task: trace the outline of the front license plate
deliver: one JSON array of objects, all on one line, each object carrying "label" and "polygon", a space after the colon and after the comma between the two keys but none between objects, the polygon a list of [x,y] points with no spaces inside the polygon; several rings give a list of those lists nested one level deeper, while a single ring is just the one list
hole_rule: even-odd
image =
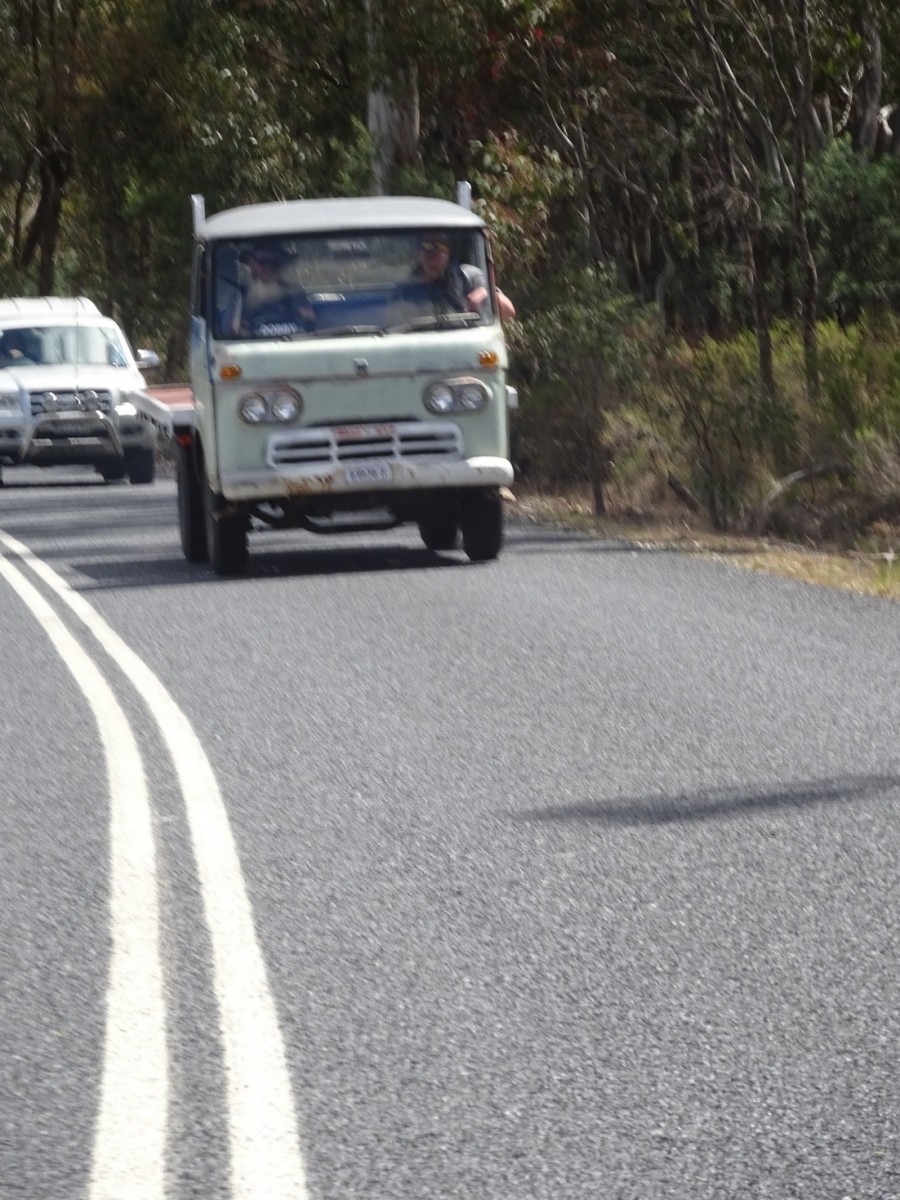
[{"label": "front license plate", "polygon": [[344,476],[347,486],[367,486],[392,482],[392,475],[390,464],[386,461],[379,460],[375,461],[355,463],[344,467]]}]

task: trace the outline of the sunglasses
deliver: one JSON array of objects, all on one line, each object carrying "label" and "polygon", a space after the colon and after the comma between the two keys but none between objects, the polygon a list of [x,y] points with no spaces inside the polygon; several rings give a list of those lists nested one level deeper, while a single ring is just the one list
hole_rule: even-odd
[{"label": "sunglasses", "polygon": [[419,243],[420,249],[425,252],[438,251],[438,250],[449,251],[449,243],[445,241],[430,241],[423,241]]}]

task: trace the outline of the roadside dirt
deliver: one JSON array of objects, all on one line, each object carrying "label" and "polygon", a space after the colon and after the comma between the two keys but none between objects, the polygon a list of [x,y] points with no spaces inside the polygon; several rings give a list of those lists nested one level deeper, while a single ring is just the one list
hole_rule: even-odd
[{"label": "roadside dirt", "polygon": [[900,601],[900,530],[896,557],[889,537],[885,540],[885,548],[869,551],[848,551],[832,546],[801,545],[770,538],[756,538],[722,534],[687,524],[684,520],[622,519],[594,516],[588,501],[577,496],[555,496],[539,495],[513,489],[506,498],[510,515],[539,524],[574,530],[599,538],[619,540],[638,546],[718,557],[743,568],[764,571],[815,585],[834,587]]}]

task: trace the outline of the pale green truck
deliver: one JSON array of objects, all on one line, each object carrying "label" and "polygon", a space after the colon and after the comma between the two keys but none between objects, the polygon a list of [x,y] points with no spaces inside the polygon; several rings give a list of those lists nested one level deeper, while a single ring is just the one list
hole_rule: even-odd
[{"label": "pale green truck", "polygon": [[436,552],[461,547],[472,562],[496,559],[503,541],[503,491],[514,479],[508,445],[508,413],[517,395],[507,384],[507,354],[484,221],[463,204],[428,198],[379,197],[289,201],[240,207],[207,216],[202,198],[195,196],[190,358],[193,404],[169,418],[178,446],[178,505],[182,550],[188,561],[207,561],[217,575],[239,574],[245,569],[254,535],[267,527],[332,533],[416,523],[425,545]]}]

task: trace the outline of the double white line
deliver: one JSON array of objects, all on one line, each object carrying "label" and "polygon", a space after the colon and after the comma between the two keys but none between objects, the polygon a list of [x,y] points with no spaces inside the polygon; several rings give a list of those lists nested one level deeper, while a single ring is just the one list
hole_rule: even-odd
[{"label": "double white line", "polygon": [[214,981],[226,1073],[232,1200],[306,1200],[307,1194],[293,1096],[281,1033],[232,832],[213,771],[200,742],[180,708],[150,669],[79,594],[22,544],[0,530],[0,572],[46,632],[88,701],[98,724],[108,770],[111,811],[111,906],[112,954],[108,987],[103,1081],[95,1136],[89,1200],[163,1200],[166,1194],[166,1137],[169,1102],[165,1000],[160,952],[158,888],[152,812],[141,758],[128,720],[101,671],[11,555],[27,568],[67,606],[130,680],[156,722],[172,760],[182,790],[212,946]]}]

